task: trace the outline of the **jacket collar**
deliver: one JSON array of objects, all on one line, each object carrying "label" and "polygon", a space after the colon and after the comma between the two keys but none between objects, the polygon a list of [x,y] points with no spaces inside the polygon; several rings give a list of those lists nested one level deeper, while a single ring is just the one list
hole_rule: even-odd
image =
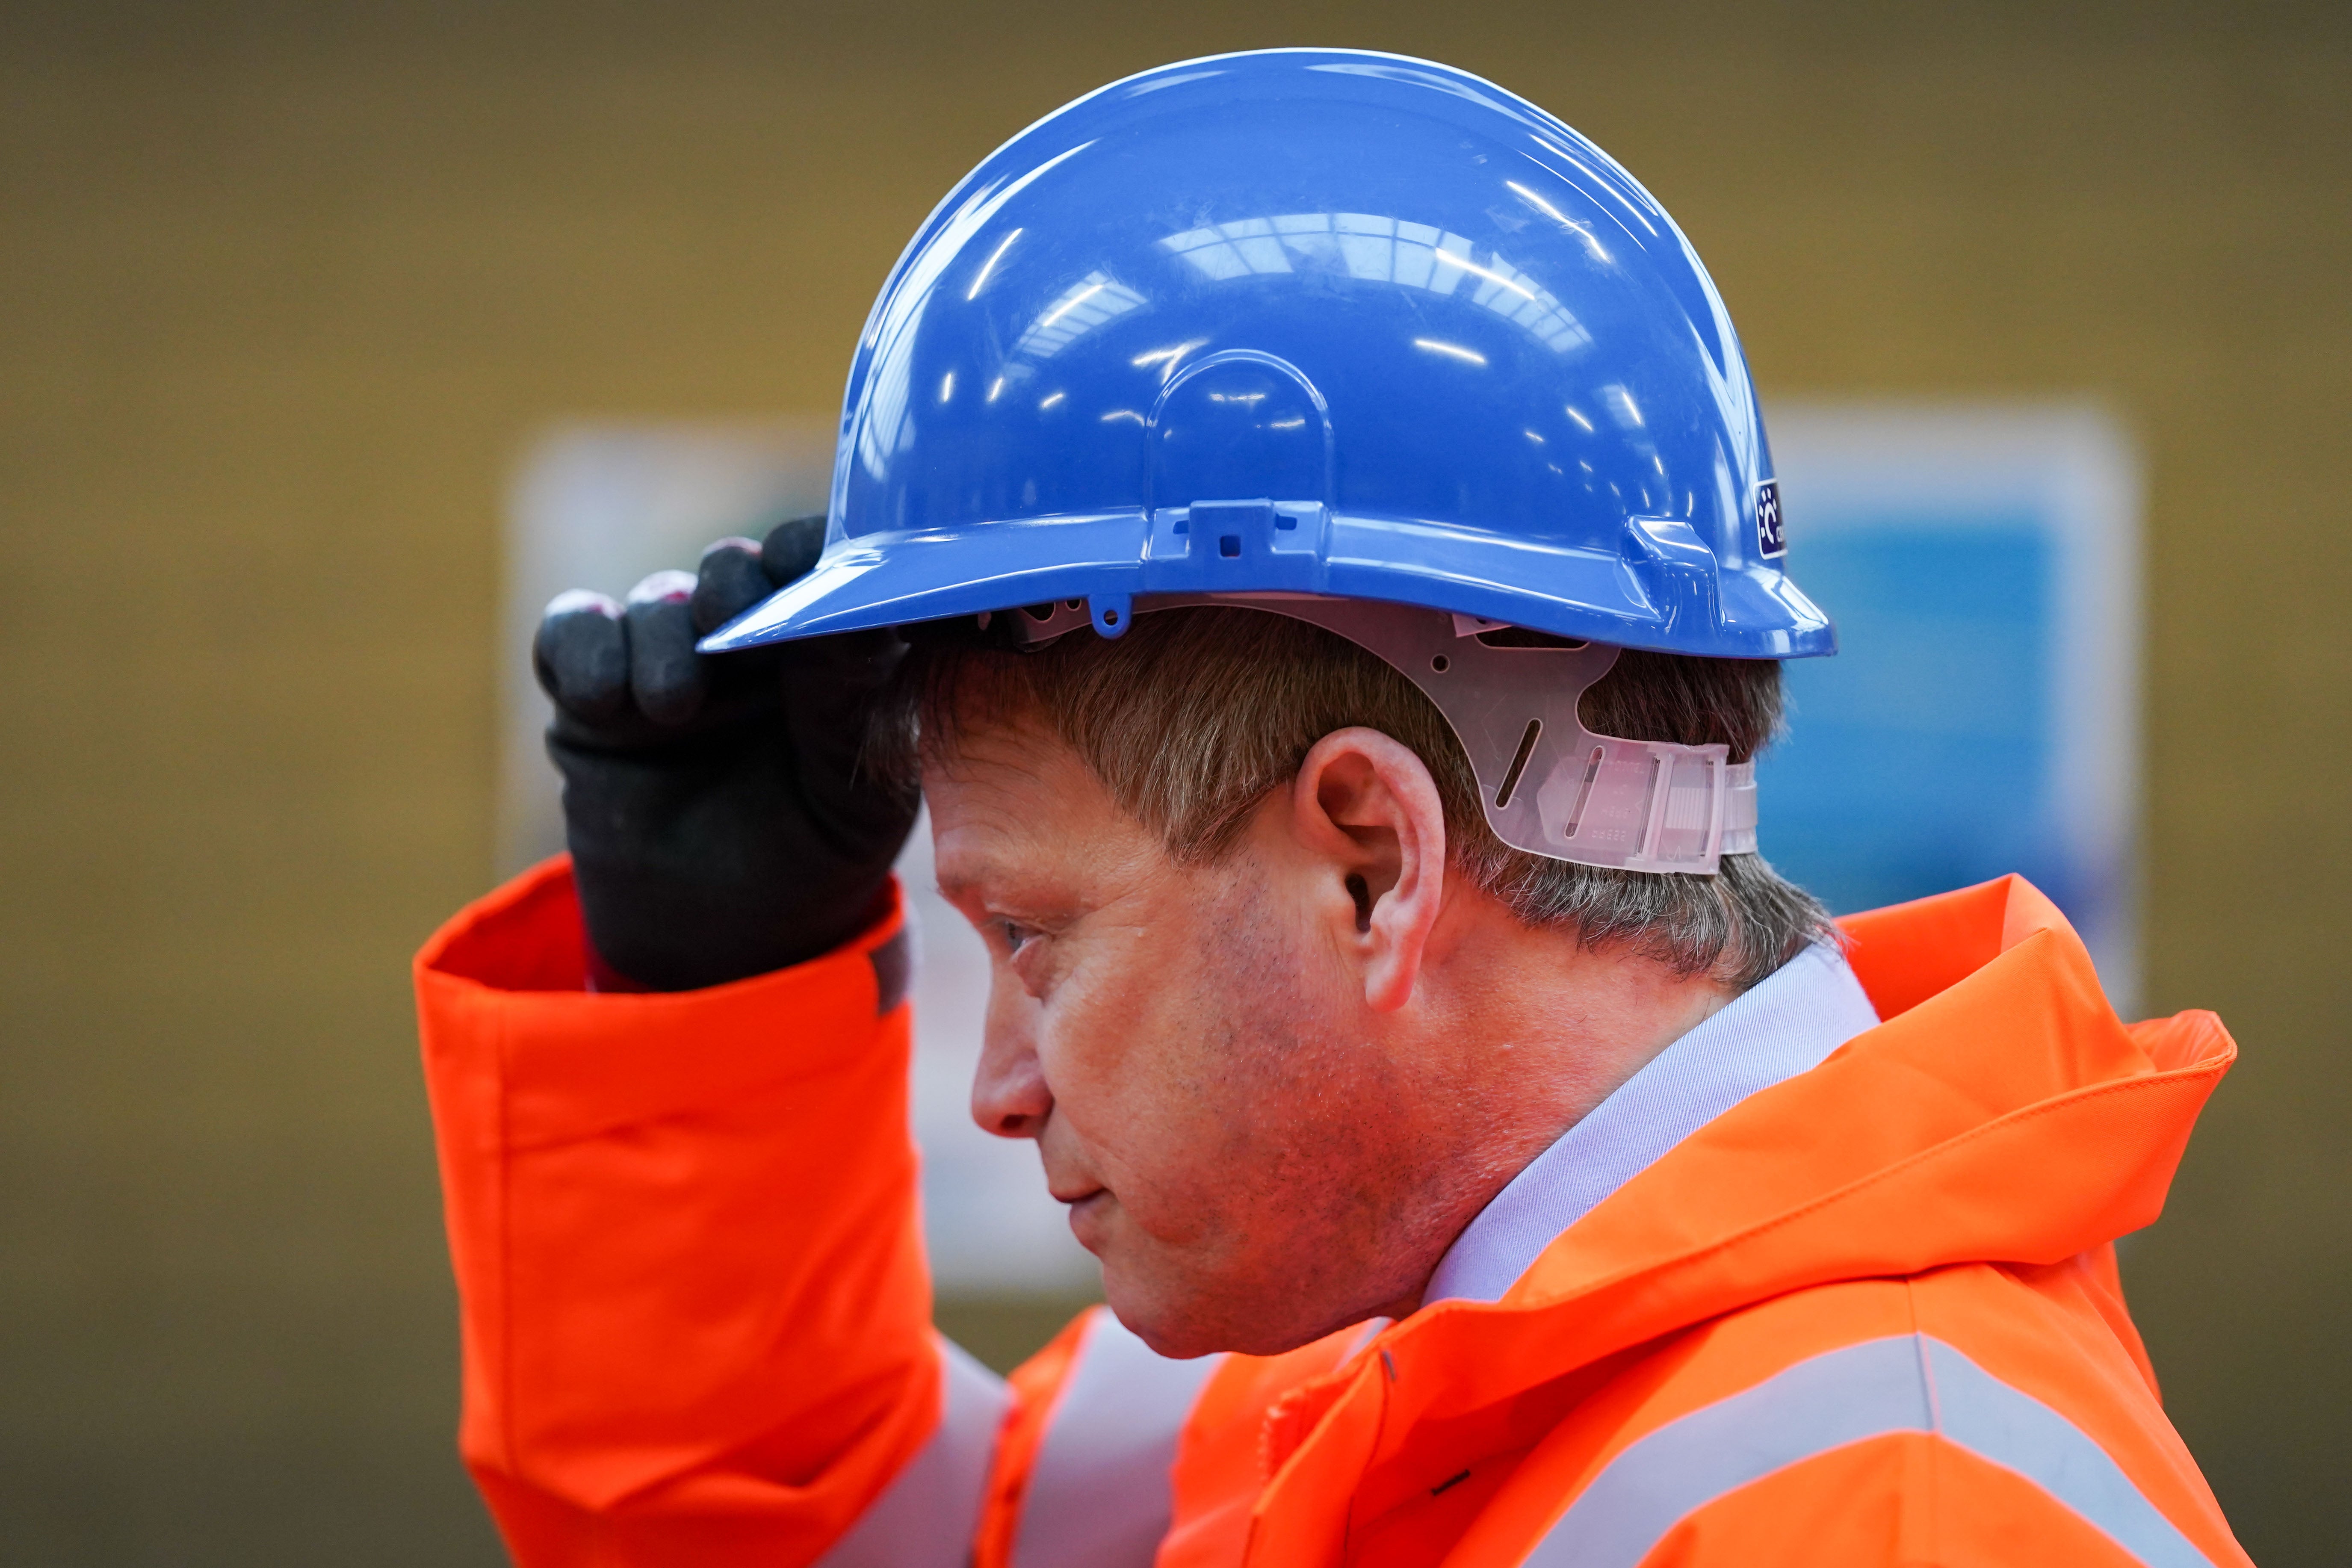
[{"label": "jacket collar", "polygon": [[1518,1173],[1469,1225],[1439,1263],[1424,1298],[1425,1304],[1450,1299],[1488,1301],[1498,1300],[1560,1233],[1698,1128],[1755,1093],[1817,1066],[1839,1047],[1881,1021],[1839,950],[1822,943],[1807,949],[1662,1051]]},{"label": "jacket collar", "polygon": [[1358,1483],[1369,1467],[1402,1451],[1421,1430],[1491,1409],[1664,1334],[1783,1292],[1849,1279],[1908,1275],[1962,1262],[2055,1263],[2154,1221],[2199,1110],[2236,1054],[2217,1018],[2200,1012],[2126,1026],[2106,1005],[2086,951],[2054,907],[2021,878],[1846,920],[1853,969],[1885,1022],[1847,1043],[1819,1066],[1754,1094],[1695,1131],[1561,1233],[1498,1302],[1439,1301],[1386,1330],[1371,1353],[1288,1399],[1280,1429],[1267,1432],[1270,1483],[1257,1504],[1253,1561],[1308,1563],[1333,1559]]}]

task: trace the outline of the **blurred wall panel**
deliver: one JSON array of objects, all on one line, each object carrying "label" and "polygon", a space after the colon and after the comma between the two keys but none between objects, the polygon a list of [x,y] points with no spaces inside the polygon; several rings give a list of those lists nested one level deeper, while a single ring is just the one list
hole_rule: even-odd
[{"label": "blurred wall panel", "polygon": [[498,542],[505,485],[527,439],[551,422],[831,415],[862,312],[907,234],[962,169],[1040,112],[1119,73],[1174,57],[1261,43],[1351,42],[1448,58],[1542,100],[1625,159],[1685,223],[1740,321],[1767,395],[2093,398],[2135,432],[2147,464],[2145,1007],[2216,1006],[2247,1051],[2190,1151],[2168,1217],[2130,1248],[2128,1277],[2175,1414],[2259,1561],[2328,1563],[2352,1531],[2339,1427],[2352,1384],[2338,1330],[2352,1281],[2352,1082],[2341,781],[2352,758],[2344,410],[2352,404],[2352,15],[2342,6],[1731,5],[1233,5],[1045,11],[910,6],[18,4],[0,17],[0,1524],[12,1559],[65,1563],[495,1561],[451,1456],[455,1346],[404,965],[433,924],[485,886],[492,861]]}]

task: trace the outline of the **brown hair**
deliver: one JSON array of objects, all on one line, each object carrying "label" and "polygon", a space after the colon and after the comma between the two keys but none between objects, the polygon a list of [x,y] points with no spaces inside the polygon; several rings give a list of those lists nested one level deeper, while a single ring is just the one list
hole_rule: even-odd
[{"label": "brown hair", "polygon": [[[1383,660],[1333,633],[1279,615],[1241,607],[1194,607],[1142,615],[1115,641],[1079,631],[1034,651],[1015,651],[954,636],[920,637],[880,703],[874,754],[893,777],[910,783],[920,752],[951,752],[958,729],[1030,717],[1072,746],[1125,810],[1157,833],[1179,862],[1210,863],[1231,850],[1250,814],[1269,791],[1288,784],[1312,745],[1329,731],[1356,724],[1378,730],[1412,749],[1430,769],[1442,798],[1452,859],[1466,878],[1531,925],[1573,927],[1584,946],[1629,948],[1687,975],[1706,973],[1744,990],[1811,942],[1836,938],[1824,908],[1753,854],[1724,856],[1717,877],[1634,872],[1576,865],[1513,849],[1496,837],[1484,816],[1470,763],[1443,715],[1417,688]],[[1593,731],[1632,739],[1728,745],[1734,763],[1752,758],[1774,733],[1780,717],[1780,670],[1774,661],[1700,658],[1627,650],[1580,705]]]}]

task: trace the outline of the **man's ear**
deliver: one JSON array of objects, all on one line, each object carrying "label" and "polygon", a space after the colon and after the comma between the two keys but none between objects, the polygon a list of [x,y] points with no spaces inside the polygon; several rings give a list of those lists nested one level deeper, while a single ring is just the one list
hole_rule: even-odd
[{"label": "man's ear", "polygon": [[1444,893],[1447,851],[1442,800],[1427,766],[1413,751],[1377,730],[1354,726],[1327,734],[1310,750],[1293,783],[1290,804],[1292,830],[1330,885],[1319,904],[1329,911],[1337,942],[1360,966],[1366,1002],[1380,1011],[1395,1011],[1411,998]]}]

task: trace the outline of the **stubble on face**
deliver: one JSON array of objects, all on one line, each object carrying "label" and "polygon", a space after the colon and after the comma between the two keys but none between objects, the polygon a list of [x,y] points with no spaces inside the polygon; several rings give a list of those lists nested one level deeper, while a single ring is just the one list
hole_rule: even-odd
[{"label": "stubble on face", "polygon": [[1362,999],[1244,848],[1191,907],[1190,972],[1181,978],[1196,1021],[1187,1038],[1157,1041],[1160,1058],[1176,1068],[1157,1087],[1164,1103],[1183,1105],[1182,1137],[1121,1217],[1133,1226],[1105,1238],[1105,1281],[1114,1309],[1163,1353],[1276,1353],[1377,1313],[1407,1310],[1464,1215],[1451,1190],[1479,1186],[1482,1163],[1463,1156],[1475,1139],[1475,1108],[1455,1104],[1439,1063],[1416,1058],[1365,1022]]}]

